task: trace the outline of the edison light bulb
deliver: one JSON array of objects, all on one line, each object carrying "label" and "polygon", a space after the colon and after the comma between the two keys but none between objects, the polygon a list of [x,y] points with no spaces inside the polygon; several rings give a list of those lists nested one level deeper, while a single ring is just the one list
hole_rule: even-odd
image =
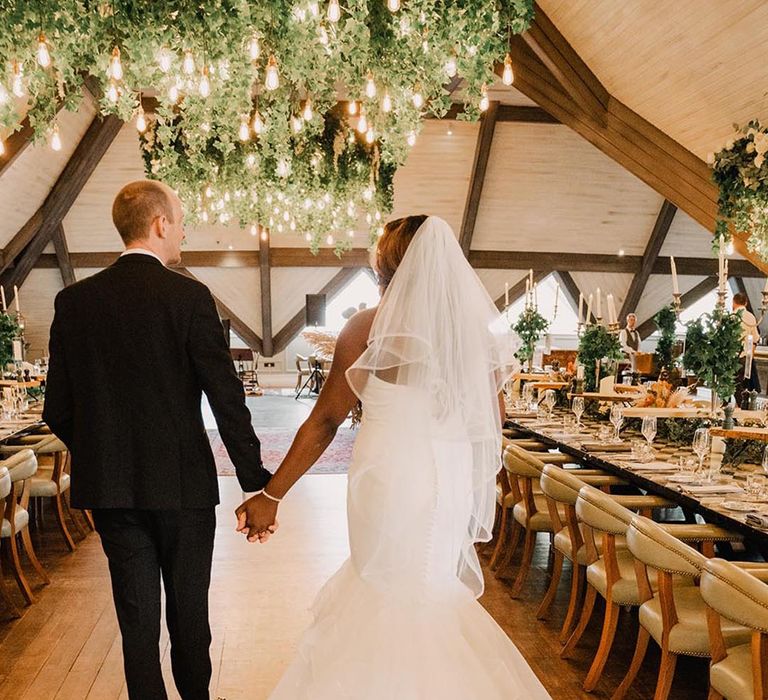
[{"label": "edison light bulb", "polygon": [[452,56],[447,60],[444,68],[446,73],[449,78],[453,78],[457,73],[457,62],[455,56]]},{"label": "edison light bulb", "polygon": [[187,51],[185,54],[182,67],[184,72],[189,75],[193,74],[195,71],[195,64],[193,56],[191,51]]},{"label": "edison light bulb", "polygon": [[330,234],[329,233],[326,239],[326,243],[329,245],[333,245],[334,243],[334,239],[332,235]]},{"label": "edison light bulb", "polygon": [[25,93],[24,90],[22,65],[14,60],[13,67],[12,92],[17,97],[23,97]]},{"label": "edison light bulb", "polygon": [[0,156],[4,155],[6,151],[6,148],[4,143],[1,139],[0,142]]},{"label": "edison light bulb", "polygon": [[248,124],[247,117],[242,117],[241,122],[238,133],[239,139],[244,142],[249,140],[250,136],[250,132]]},{"label": "edison light bulb", "polygon": [[728,242],[725,249],[726,254],[730,256],[734,254],[734,249],[735,251],[733,239],[732,239],[728,241]]},{"label": "edison light bulb", "polygon": [[255,113],[253,121],[253,130],[256,135],[262,134],[265,128],[265,125],[261,116],[258,110]]},{"label": "edison light bulb", "polygon": [[254,223],[250,228],[250,232],[251,236],[257,236],[258,230],[256,225]]},{"label": "edison light bulb", "polygon": [[119,93],[115,82],[112,80],[109,85],[109,87],[106,94],[108,99],[113,103],[117,102],[119,98]]},{"label": "edison light bulb", "polygon": [[203,222],[207,222],[209,220],[209,216],[207,211],[205,210],[203,210],[201,214],[201,218]]},{"label": "edison light bulb", "polygon": [[7,103],[7,102],[9,98],[9,94],[7,90],[4,85],[0,84],[0,105],[3,104]]},{"label": "edison light bulb", "polygon": [[262,229],[261,236],[261,240],[263,241],[267,241],[268,237],[268,234],[266,229]]},{"label": "edison light bulb", "polygon": [[349,229],[347,233],[348,237],[350,238],[354,238],[355,233],[354,230],[350,229]]},{"label": "edison light bulb", "polygon": [[371,72],[368,72],[366,80],[366,87],[365,89],[366,95],[369,99],[373,99],[376,95],[376,91],[377,91],[373,76]]},{"label": "edison light bulb", "polygon": [[313,113],[312,108],[311,99],[308,97],[305,102],[305,103],[302,115],[305,121],[311,121],[313,117]]},{"label": "edison light bulb", "polygon": [[279,86],[279,79],[277,63],[274,55],[270,55],[266,71],[265,84],[266,89],[271,90],[276,90]]},{"label": "edison light bulb", "polygon": [[417,109],[421,109],[423,105],[423,98],[420,92],[415,92],[412,97],[412,101],[414,105]]},{"label": "edison light bulb", "polygon": [[59,127],[56,122],[53,127],[52,132],[50,144],[52,149],[55,151],[60,151],[62,147],[62,144],[59,131]]},{"label": "edison light bulb", "polygon": [[330,0],[327,13],[328,20],[333,23],[335,23],[339,21],[341,14],[341,9],[338,0]]},{"label": "edison light bulb", "polygon": [[417,137],[415,131],[410,131],[407,137],[407,142],[410,147],[412,147],[415,145]]},{"label": "edison light bulb", "polygon": [[277,165],[276,172],[278,176],[282,178],[287,177],[290,169],[288,164],[285,159],[280,159]]},{"label": "edison light bulb", "polygon": [[202,72],[201,78],[199,84],[199,93],[202,97],[207,98],[210,94],[210,83],[208,75],[208,70],[207,66],[204,66]]},{"label": "edison light bulb", "polygon": [[382,110],[385,114],[391,112],[392,108],[392,101],[390,96],[388,92],[386,92],[383,98],[382,103]]},{"label": "edison light bulb", "polygon": [[481,98],[479,102],[479,107],[480,111],[486,111],[489,107],[489,99],[487,93],[487,87],[483,84],[481,92]]},{"label": "edison light bulb", "polygon": [[510,86],[514,83],[514,76],[511,57],[509,53],[507,53],[504,60],[504,67],[502,76],[502,80],[505,85]]},{"label": "edison light bulb", "polygon": [[179,91],[178,87],[175,83],[170,86],[168,93],[168,96],[172,103],[178,102],[179,98]]},{"label": "edison light bulb", "polygon": [[312,240],[312,237],[310,233],[306,233],[305,235],[305,239],[308,243],[309,242]]},{"label": "edison light bulb", "polygon": [[392,13],[397,12],[400,8],[400,0],[388,0],[387,5],[389,11],[394,12]]},{"label": "edison light bulb", "polygon": [[365,139],[368,144],[372,144],[373,143],[375,139],[375,135],[374,131],[372,127],[369,127],[366,133]]},{"label": "edison light bulb", "polygon": [[167,48],[163,47],[158,51],[158,62],[160,69],[163,73],[167,73],[170,69],[172,64],[172,54]]},{"label": "edison light bulb", "polygon": [[46,68],[50,66],[51,60],[49,49],[45,35],[41,32],[38,38],[37,57],[38,62],[41,67]]},{"label": "edison light bulb", "polygon": [[357,114],[358,110],[357,102],[355,100],[351,100],[348,104],[348,113],[353,116]]},{"label": "edison light bulb", "polygon": [[119,47],[115,46],[112,52],[108,72],[109,77],[110,77],[116,81],[122,80],[123,76],[123,68],[121,62]]},{"label": "edison light bulb", "polygon": [[255,35],[251,37],[248,46],[248,50],[251,61],[256,61],[260,56],[261,52],[259,38]]},{"label": "edison light bulb", "polygon": [[146,130],[147,124],[144,111],[142,106],[140,104],[138,111],[136,123],[136,127],[139,132],[142,133]]},{"label": "edison light bulb", "polygon": [[303,123],[301,117],[296,116],[292,114],[291,121],[291,125],[294,133],[298,133],[302,131]]},{"label": "edison light bulb", "polygon": [[359,133],[364,134],[368,129],[368,124],[366,115],[364,110],[361,110],[360,116],[357,125],[357,129]]}]

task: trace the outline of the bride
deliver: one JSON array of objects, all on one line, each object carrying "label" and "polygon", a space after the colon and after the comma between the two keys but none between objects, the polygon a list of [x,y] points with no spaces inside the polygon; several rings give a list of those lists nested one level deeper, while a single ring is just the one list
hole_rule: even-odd
[{"label": "bride", "polygon": [[466,260],[450,226],[438,217],[411,216],[388,223],[377,245],[375,267],[384,293],[379,307],[354,314],[338,338],[333,365],[317,403],[267,487],[237,508],[238,528],[252,540],[266,541],[275,528],[278,502],[321,455],[350,411],[361,401],[363,412],[349,470],[348,515],[351,557],[323,588],[314,607],[315,621],[305,635],[296,657],[272,694],[271,700],[502,700],[550,698],[512,642],[476,600],[483,592],[483,577],[474,544],[490,539],[495,507],[495,477],[500,465],[501,431],[499,389],[507,378],[514,348],[508,333],[494,335],[491,325],[499,313]]}]

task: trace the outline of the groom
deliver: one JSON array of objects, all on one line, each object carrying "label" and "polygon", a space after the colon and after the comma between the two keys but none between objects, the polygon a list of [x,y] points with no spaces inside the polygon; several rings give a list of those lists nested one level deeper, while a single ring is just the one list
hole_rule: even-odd
[{"label": "groom", "polygon": [[50,363],[43,420],[70,448],[72,456],[72,506],[91,510],[109,563],[114,601],[122,635],[126,679],[130,700],[161,700],[167,697],[162,677],[159,649],[161,605],[161,576],[164,584],[173,676],[183,700],[208,700],[211,673],[208,601],[218,488],[215,464],[201,414],[201,393],[205,392],[243,491],[259,491],[271,477],[261,464],[260,449],[211,293],[203,284],[169,270],[166,265],[180,263],[184,234],[182,205],[173,190],[160,182],[138,181],[124,186],[114,201],[111,217],[127,249],[111,267],[64,290],[57,296],[50,336]]}]

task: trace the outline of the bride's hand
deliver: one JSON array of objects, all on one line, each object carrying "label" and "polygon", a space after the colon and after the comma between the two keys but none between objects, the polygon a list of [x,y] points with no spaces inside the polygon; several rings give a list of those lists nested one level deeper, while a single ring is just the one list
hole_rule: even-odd
[{"label": "bride's hand", "polygon": [[246,533],[249,542],[258,541],[262,543],[266,542],[269,538],[278,529],[277,514],[278,503],[261,495],[256,495],[247,500],[238,507],[235,512],[238,520],[237,531]]}]

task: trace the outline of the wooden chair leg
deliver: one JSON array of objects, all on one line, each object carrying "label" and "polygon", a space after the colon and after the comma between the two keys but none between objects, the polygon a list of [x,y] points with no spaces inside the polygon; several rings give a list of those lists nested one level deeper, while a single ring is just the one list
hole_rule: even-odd
[{"label": "wooden chair leg", "polygon": [[3,540],[3,545],[7,552],[12,570],[20,590],[26,601],[27,605],[31,605],[35,599],[30,586],[23,571],[19,554],[18,545],[15,534]]},{"label": "wooden chair leg", "polygon": [[553,558],[552,572],[550,583],[546,593],[537,611],[537,619],[542,619],[546,617],[555,598],[561,577],[564,559],[564,555],[552,546]]},{"label": "wooden chair leg", "polygon": [[83,515],[88,526],[90,530],[95,532],[95,525],[92,514],[90,510],[82,510],[81,512]]},{"label": "wooden chair leg", "polygon": [[615,635],[620,612],[620,606],[616,604],[606,602],[606,608],[600,643],[591,667],[583,684],[583,689],[587,692],[592,692],[599,681],[611,650]]},{"label": "wooden chair leg", "polygon": [[581,616],[577,625],[560,654],[561,658],[568,658],[573,651],[580,640],[590,620],[594,607],[597,595],[596,589],[588,585],[582,609]]},{"label": "wooden chair leg", "polygon": [[63,536],[66,544],[70,551],[74,551],[76,547],[75,543],[67,526],[65,519],[61,493],[54,497],[56,519]]},{"label": "wooden chair leg", "polygon": [[635,651],[631,663],[630,667],[621,683],[612,695],[611,700],[623,700],[636,677],[641,667],[646,654],[650,637],[650,633],[640,624]]},{"label": "wooden chair leg", "polygon": [[50,583],[50,578],[37,557],[33,546],[28,526],[20,532],[20,534],[25,553],[27,556],[38,575],[46,585]]},{"label": "wooden chair leg", "polygon": [[78,536],[82,539],[86,537],[86,533],[79,521],[75,516],[71,508],[69,496],[69,490],[64,494],[61,497],[65,511],[77,531]]},{"label": "wooden chair leg", "polygon": [[510,509],[504,507],[501,517],[498,531],[496,544],[493,551],[489,564],[490,570],[495,570],[499,562],[502,553],[507,542],[508,537],[509,513]]},{"label": "wooden chair leg", "polygon": [[677,659],[677,654],[672,653],[667,650],[662,650],[661,663],[658,679],[654,696],[654,700],[665,700],[668,698],[672,682],[674,677]]},{"label": "wooden chair leg", "polygon": [[561,644],[565,644],[569,637],[576,622],[581,601],[586,578],[585,567],[577,564],[573,564],[569,606],[559,636],[559,640]]},{"label": "wooden chair leg", "polygon": [[522,526],[513,518],[512,528],[508,537],[508,541],[505,546],[503,555],[500,562],[497,564],[496,577],[502,577],[504,572],[509,565],[518,546],[522,536],[523,530]]},{"label": "wooden chair leg", "polygon": [[[0,565],[0,599],[4,604],[14,618],[18,618],[21,617],[21,612],[14,601],[5,583],[2,567]],[[3,559],[0,556],[0,561]]]},{"label": "wooden chair leg", "polygon": [[510,593],[512,599],[518,598],[525,583],[531,567],[536,541],[537,532],[532,529],[527,529],[525,535],[524,548],[519,570],[516,578]]}]

